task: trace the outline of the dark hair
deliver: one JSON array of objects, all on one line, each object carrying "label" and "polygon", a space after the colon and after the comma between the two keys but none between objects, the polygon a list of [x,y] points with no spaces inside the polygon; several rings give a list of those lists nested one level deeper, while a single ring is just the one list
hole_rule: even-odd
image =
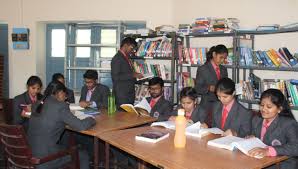
[{"label": "dark hair", "polygon": [[212,46],[209,50],[206,55],[206,62],[204,63],[207,63],[211,61],[213,57],[213,52],[215,52],[217,54],[222,54],[227,53],[228,55],[228,50],[225,45],[220,44],[216,46]]},{"label": "dark hair", "polygon": [[282,108],[281,113],[280,111],[279,115],[286,116],[291,118],[295,118],[294,117],[292,113],[288,102],[286,98],[280,90],[276,89],[269,89],[265,91],[264,91],[261,96],[260,101],[265,98],[270,98],[271,102],[279,108]]},{"label": "dark hair", "polygon": [[198,96],[198,95],[195,89],[191,87],[186,87],[182,89],[180,93],[180,100],[185,97],[188,97],[192,100],[196,100]]},{"label": "dark hair", "polygon": [[217,83],[215,87],[216,94],[218,92],[222,92],[228,95],[232,95],[234,93],[235,89],[235,84],[233,80],[229,78],[225,77],[225,78],[220,79]]},{"label": "dark hair", "polygon": [[154,77],[150,79],[149,82],[149,86],[150,86],[158,84],[162,87],[164,87],[164,82],[162,78],[158,77]]},{"label": "dark hair", "polygon": [[26,84],[28,85],[26,86],[32,86],[37,84],[41,87],[42,87],[42,83],[41,79],[37,76],[30,76],[32,77],[28,77],[30,78],[28,79]]},{"label": "dark hair", "polygon": [[64,79],[64,78],[63,74],[59,73],[56,73],[52,75],[52,81],[58,81],[58,79]]},{"label": "dark hair", "polygon": [[134,45],[136,48],[137,44],[137,43],[134,38],[130,37],[127,37],[125,38],[121,41],[120,48],[124,46],[123,45],[127,44],[130,45]]},{"label": "dark hair", "polygon": [[67,90],[64,84],[58,81],[53,81],[49,83],[44,93],[44,96],[41,101],[37,107],[36,112],[39,113],[41,112],[43,105],[48,96],[54,95],[61,91],[65,92],[65,94]]},{"label": "dark hair", "polygon": [[93,70],[88,70],[84,73],[83,77],[89,79],[97,80],[98,79],[98,75],[97,71]]}]

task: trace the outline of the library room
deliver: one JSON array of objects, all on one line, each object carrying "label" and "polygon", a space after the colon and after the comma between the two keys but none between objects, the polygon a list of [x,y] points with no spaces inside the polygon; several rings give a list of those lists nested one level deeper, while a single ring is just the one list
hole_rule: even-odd
[{"label": "library room", "polygon": [[211,0],[207,1],[195,0],[153,0],[149,2],[142,0],[128,0],[124,1],[110,0],[54,0],[48,1],[26,0],[1,0],[0,11],[0,168],[75,169],[248,169],[265,168],[298,169],[298,0],[233,0],[225,1]]}]

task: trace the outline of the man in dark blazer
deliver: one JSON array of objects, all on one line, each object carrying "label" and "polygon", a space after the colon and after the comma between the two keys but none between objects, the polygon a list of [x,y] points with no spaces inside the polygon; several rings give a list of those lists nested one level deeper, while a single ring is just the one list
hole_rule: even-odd
[{"label": "man in dark blazer", "polygon": [[137,45],[136,41],[132,38],[130,37],[126,37],[128,38],[123,39],[120,46],[120,50],[117,53],[113,58],[111,64],[111,71],[113,86],[113,91],[115,94],[117,108],[119,108],[121,104],[134,104],[135,98],[135,86],[136,78],[141,78],[142,76],[141,74],[137,73],[135,73],[133,69],[133,65],[129,57],[134,51],[134,49]]},{"label": "man in dark blazer", "polygon": [[159,77],[155,77],[149,80],[149,92],[151,96],[151,97],[146,98],[151,107],[151,112],[149,112],[151,117],[154,117],[158,119],[158,121],[167,121],[171,114],[173,106],[171,102],[165,99],[163,95],[164,89],[164,81]]},{"label": "man in dark blazer", "polygon": [[[66,97],[66,102],[71,103],[75,103],[75,99],[73,90],[72,90],[68,88],[67,89],[66,95],[67,99]],[[59,73],[55,73],[54,75],[53,73],[52,80],[53,81],[58,81],[64,84],[65,86],[65,79],[63,75],[64,74]]]},{"label": "man in dark blazer", "polygon": [[[218,78],[215,70],[213,66],[212,60],[203,65],[199,67],[198,66],[196,77],[196,83],[195,88],[199,95],[201,95],[200,109],[205,111],[206,115],[206,118],[210,116],[210,112],[213,112],[212,108],[214,107],[214,103],[218,100],[215,93],[215,86],[219,79]],[[227,68],[223,66],[220,64],[216,65],[219,67],[220,73],[220,78],[228,77],[228,75]],[[211,121],[210,120],[212,119],[205,119],[204,122],[206,122],[210,123]]]},{"label": "man in dark blazer", "polygon": [[[277,155],[283,155],[290,156],[290,158],[289,159],[285,161],[280,163],[280,168],[283,169],[297,169],[298,163],[297,157],[298,155],[298,124],[296,120],[291,118],[278,115],[272,122],[268,128],[264,136],[263,141],[266,145],[271,146],[275,149]],[[263,125],[263,118],[257,116],[253,118],[252,125],[252,135],[257,136],[255,137],[261,138],[261,132]],[[276,168],[276,166],[271,166],[270,169]]]},{"label": "man in dark blazer", "polygon": [[98,78],[98,74],[97,71],[93,70],[87,70],[84,75],[83,74],[85,84],[82,88],[81,91],[81,95],[80,100],[79,102],[80,106],[85,108],[88,107],[107,108],[108,106],[108,102],[109,88],[106,86],[99,83],[97,83]]},{"label": "man in dark blazer", "polygon": [[[223,127],[224,128],[221,129],[225,131],[229,129],[235,132],[236,132],[238,137],[244,137],[250,134],[251,130],[251,127],[252,115],[251,111],[242,106],[237,100],[234,100],[234,102],[229,112]],[[223,105],[222,103],[218,101],[215,105],[213,114],[213,118],[212,127],[214,127],[221,128],[221,124],[222,116]]]}]

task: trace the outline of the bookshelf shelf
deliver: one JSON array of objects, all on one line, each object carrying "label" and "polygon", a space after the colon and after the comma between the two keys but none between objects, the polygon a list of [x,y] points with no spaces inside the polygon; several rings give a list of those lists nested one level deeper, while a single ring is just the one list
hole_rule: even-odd
[{"label": "bookshelf shelf", "polygon": [[[170,95],[169,100],[173,103],[175,103],[175,99],[174,90],[176,83],[176,79],[175,77],[176,73],[177,53],[178,52],[177,47],[178,38],[184,38],[178,35],[174,32],[164,34],[150,34],[145,36],[140,34],[135,34],[125,35],[130,37],[142,39],[138,51],[136,54],[142,55],[145,54],[145,56],[137,56],[129,57],[135,62],[134,65],[135,70],[143,70],[139,72],[143,72],[147,73],[149,72],[159,76],[164,79],[166,79],[162,77],[166,77],[167,73],[170,75],[170,78],[164,81],[170,89]],[[153,52],[159,53],[155,51],[160,51],[163,56],[148,57],[147,53]],[[143,83],[148,81],[148,79],[140,82]],[[153,38],[149,41],[145,38]],[[161,38],[156,37],[167,37],[167,39]],[[154,61],[158,62],[156,65]],[[167,45],[163,45],[167,43]],[[146,59],[148,62],[146,63]]]},{"label": "bookshelf shelf", "polygon": [[248,69],[261,70],[276,71],[298,71],[298,67],[267,67],[251,66],[239,66],[240,69]]},{"label": "bookshelf shelf", "polygon": [[133,59],[138,60],[136,59],[143,60],[172,60],[172,57],[147,57],[139,56],[136,56],[132,57],[129,58]]},{"label": "bookshelf shelf", "polygon": [[[245,66],[239,65],[239,60],[241,59],[238,59],[237,72],[237,82],[239,82],[240,73],[239,73],[241,68],[243,70],[242,79],[244,80],[248,80],[247,71],[249,72],[250,77],[254,70],[276,71],[298,72],[298,64],[292,67],[287,67],[259,66],[253,65]],[[254,48],[255,40],[255,36],[262,35],[268,35],[288,33],[298,33],[298,27],[293,27],[295,28],[289,28],[285,29],[285,28],[277,30],[255,31],[237,31],[236,33],[238,40],[237,46],[240,46],[240,36],[244,36],[249,37],[246,35],[250,35],[249,41],[250,39],[252,44],[249,48],[252,50],[251,51],[255,52]],[[289,60],[294,61],[289,58],[291,58],[295,59],[288,51],[286,52],[285,53],[284,48],[277,50],[276,56],[277,54],[279,59],[283,60]],[[290,85],[290,82],[283,82],[284,87],[277,86],[280,87],[288,96],[285,97],[290,97],[292,98],[292,102],[294,103],[293,99],[294,94],[291,88],[289,93],[289,89],[288,85]],[[253,100],[239,99],[239,101],[250,104],[248,105],[250,109],[252,104],[256,104],[259,102],[255,100]],[[298,110],[298,106],[291,106],[292,111],[293,110]],[[236,58],[241,58],[240,55],[240,51],[238,51],[237,54]],[[249,57],[253,57],[256,53],[249,53]],[[267,54],[266,59],[269,59],[273,61],[271,57]],[[259,83],[265,83],[261,78]],[[263,92],[261,88],[257,88],[261,91],[258,92]],[[243,54],[247,56],[248,53]],[[278,51],[282,49],[282,52]],[[269,76],[268,79],[272,79]],[[279,58],[280,57],[286,57],[284,58]],[[279,83],[278,79],[276,82]],[[284,80],[282,77],[280,79]],[[296,77],[292,77],[293,79]],[[259,85],[263,85],[265,84],[261,84]],[[271,84],[270,87],[272,87]],[[237,50],[239,49],[238,47]]]}]

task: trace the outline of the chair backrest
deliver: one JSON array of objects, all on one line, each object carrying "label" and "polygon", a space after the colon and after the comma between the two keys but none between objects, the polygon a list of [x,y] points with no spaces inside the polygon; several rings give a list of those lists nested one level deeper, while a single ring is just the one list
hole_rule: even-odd
[{"label": "chair backrest", "polygon": [[14,125],[0,124],[0,136],[1,142],[4,147],[6,157],[7,156],[8,160],[8,164],[16,167],[23,168],[34,168],[34,167],[31,162],[32,156],[32,152],[27,140],[27,138],[24,130],[22,126],[20,125]]}]

